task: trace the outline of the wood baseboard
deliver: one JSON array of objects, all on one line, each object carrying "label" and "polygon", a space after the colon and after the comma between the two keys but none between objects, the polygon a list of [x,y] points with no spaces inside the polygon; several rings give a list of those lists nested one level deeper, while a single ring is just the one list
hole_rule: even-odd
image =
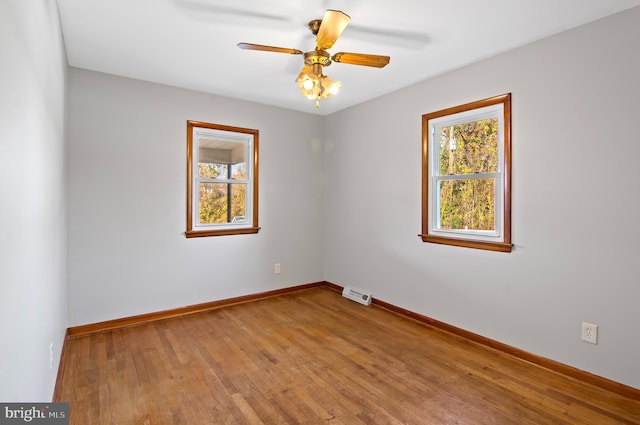
[{"label": "wood baseboard", "polygon": [[64,370],[67,364],[66,358],[68,351],[68,345],[69,333],[68,328],[65,332],[61,353],[54,391],[52,398],[52,402],[59,402],[62,389],[62,378],[64,375]]},{"label": "wood baseboard", "polygon": [[77,337],[103,331],[111,330],[138,325],[154,321],[196,313],[232,305],[249,302],[282,295],[288,293],[310,289],[326,285],[325,281],[306,284],[259,293],[242,296],[210,302],[161,311],[100,322],[72,327],[67,330],[68,337]]},{"label": "wood baseboard", "polygon": [[[373,305],[460,337],[480,344],[555,372],[632,399],[640,399],[640,389],[635,388],[573,367],[520,349],[417,313],[394,305],[374,297],[371,301]],[[149,322],[201,312],[232,305],[254,301],[318,287],[325,287],[337,292],[342,292],[342,286],[326,281],[312,283],[259,293],[199,304],[173,309],[68,328],[65,341],[69,338],[110,330],[137,325]],[[59,368],[54,397],[55,402],[59,390],[61,371]],[[63,346],[61,362],[61,369],[66,350]]]},{"label": "wood baseboard", "polygon": [[[372,297],[372,304],[376,306],[452,334],[475,342],[520,359],[537,365],[558,373],[632,399],[640,399],[640,390],[626,385],[573,367],[517,348],[483,336],[408,310]],[[342,293],[342,286],[327,282],[325,286]]]}]

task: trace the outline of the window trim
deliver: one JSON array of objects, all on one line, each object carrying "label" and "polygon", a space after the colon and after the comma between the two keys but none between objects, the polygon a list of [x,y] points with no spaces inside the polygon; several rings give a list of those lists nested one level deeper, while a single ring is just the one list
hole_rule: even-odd
[{"label": "window trim", "polygon": [[[187,238],[244,234],[251,234],[258,233],[260,229],[258,222],[258,174],[259,130],[224,125],[188,120],[187,123],[187,201],[186,210],[187,228],[185,235]],[[238,133],[251,135],[253,139],[252,143],[253,151],[251,177],[252,182],[247,186],[252,188],[252,193],[246,195],[251,197],[252,203],[251,222],[244,226],[240,225],[228,226],[218,229],[206,228],[208,229],[197,228],[194,222],[194,213],[198,203],[195,199],[194,186],[195,179],[193,162],[194,160],[194,140],[193,135],[196,128],[201,128],[215,130]]]},{"label": "window trim", "polygon": [[[512,248],[511,237],[511,93],[497,96],[461,105],[422,115],[422,231],[419,236],[426,242],[503,252],[511,252]],[[445,232],[432,230],[430,225],[432,213],[430,188],[432,183],[432,170],[435,164],[429,159],[430,147],[429,133],[430,121],[454,115],[474,111],[481,113],[480,109],[491,107],[502,104],[502,123],[503,127],[502,142],[499,146],[499,150],[502,150],[502,160],[497,171],[502,177],[502,182],[496,181],[496,194],[498,189],[502,195],[502,215],[495,217],[502,222],[502,234],[499,240],[478,239],[470,232],[459,231]],[[496,214],[500,213],[496,208]]]}]

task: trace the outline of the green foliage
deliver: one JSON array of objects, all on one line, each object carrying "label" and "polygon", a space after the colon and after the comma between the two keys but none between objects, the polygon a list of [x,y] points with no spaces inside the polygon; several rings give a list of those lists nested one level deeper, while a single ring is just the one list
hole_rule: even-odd
[{"label": "green foliage", "polygon": [[484,120],[472,121],[449,127],[442,128],[440,134],[440,175],[458,176],[459,179],[444,181],[440,181],[440,227],[445,229],[494,230],[495,211],[494,207],[495,193],[495,178],[472,178],[477,173],[495,173],[498,169],[498,160],[497,119],[493,118]]}]

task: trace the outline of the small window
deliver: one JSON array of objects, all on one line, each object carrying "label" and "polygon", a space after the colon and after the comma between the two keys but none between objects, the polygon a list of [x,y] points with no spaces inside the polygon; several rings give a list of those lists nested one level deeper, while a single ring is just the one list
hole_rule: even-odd
[{"label": "small window", "polygon": [[422,120],[423,167],[422,188],[422,241],[505,252],[511,252],[511,137],[510,133],[511,101],[510,93],[487,99],[423,115]]},{"label": "small window", "polygon": [[187,121],[187,226],[186,237],[197,237],[255,233],[259,232],[258,221],[258,130],[191,121]]}]

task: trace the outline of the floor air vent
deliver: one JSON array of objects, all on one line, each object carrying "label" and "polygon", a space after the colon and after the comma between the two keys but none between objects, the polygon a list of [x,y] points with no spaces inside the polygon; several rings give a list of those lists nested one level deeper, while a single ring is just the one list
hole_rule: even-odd
[{"label": "floor air vent", "polygon": [[351,287],[346,286],[343,290],[342,295],[347,298],[367,306],[371,304],[371,293],[366,291],[361,290]]}]

